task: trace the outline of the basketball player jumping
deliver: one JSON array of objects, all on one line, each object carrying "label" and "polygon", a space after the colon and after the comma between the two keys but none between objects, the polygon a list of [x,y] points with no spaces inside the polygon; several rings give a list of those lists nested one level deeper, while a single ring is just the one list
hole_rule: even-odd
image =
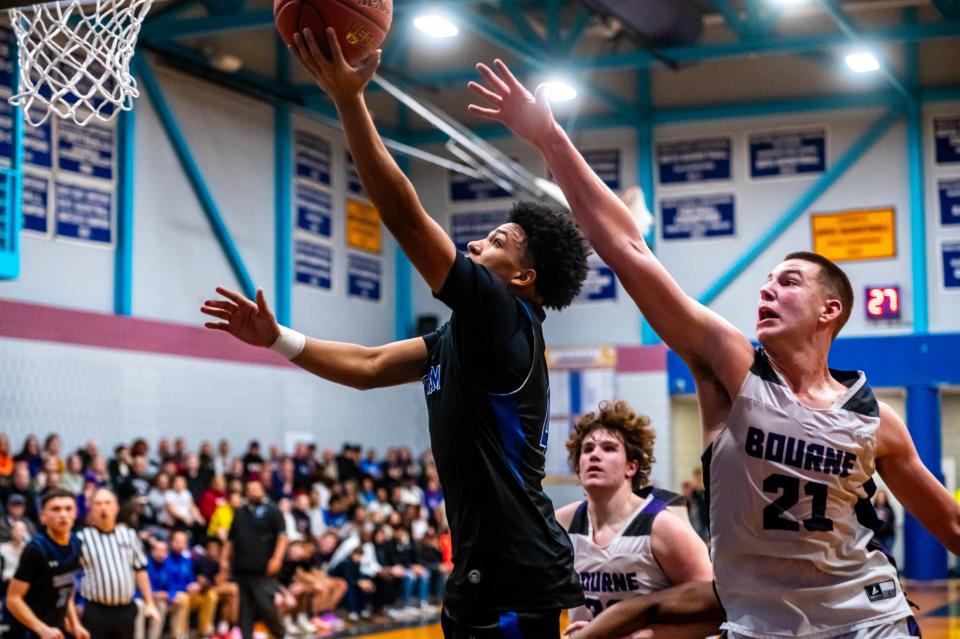
[{"label": "basketball player jumping", "polygon": [[[850,315],[854,294],[845,273],[832,262],[814,253],[795,252],[773,268],[760,290],[756,328],[758,349],[730,323],[686,295],[646,245],[631,213],[594,173],[552,116],[543,88],[533,95],[499,62],[496,70],[477,65],[487,85],[469,84],[488,105],[470,105],[470,111],[502,123],[541,151],[590,242],[616,273],[652,328],[693,370],[700,404],[716,592],[726,614],[725,628],[729,637],[905,637],[917,631],[894,567],[873,539],[871,497],[875,489],[871,477],[875,470],[912,515],[953,552],[960,552],[960,507],[921,462],[903,421],[892,409],[875,398],[862,373],[830,370],[827,364],[831,344]],[[576,637],[617,637],[617,631],[598,623]],[[610,616],[623,616],[628,609],[614,606]]]},{"label": "basketball player jumping", "polygon": [[298,35],[293,52],[335,102],[364,187],[386,225],[436,296],[453,310],[451,319],[432,335],[371,348],[309,339],[276,323],[260,290],[255,303],[225,289],[217,289],[227,300],[208,300],[201,311],[223,321],[207,323],[209,328],[227,331],[249,344],[274,347],[303,368],[325,379],[359,388],[381,387],[422,380],[426,397],[432,446],[445,496],[446,511],[453,538],[454,569],[447,584],[442,622],[447,639],[463,637],[557,637],[560,610],[583,604],[583,595],[573,567],[573,553],[568,537],[555,519],[552,504],[542,490],[548,419],[548,378],[542,333],[543,307],[562,309],[575,298],[586,275],[587,248],[571,217],[531,202],[515,204],[508,222],[491,231],[486,238],[469,243],[467,256],[461,255],[443,229],[425,212],[411,184],[385,148],[365,104],[362,91],[377,69],[379,52],[355,69],[346,63],[332,30],[327,31],[332,57],[326,59],[309,31]]},{"label": "basketball player jumping", "polygon": [[[569,634],[582,628],[604,609],[631,597],[647,594],[692,581],[711,581],[712,571],[706,546],[689,523],[672,511],[669,501],[657,497],[655,491],[645,491],[645,498],[634,491],[647,485],[652,464],[655,433],[646,416],[636,414],[625,401],[601,404],[598,411],[586,414],[577,423],[567,441],[570,465],[587,495],[587,500],[570,504],[557,511],[557,520],[567,529],[574,547],[574,564],[586,597],[585,604],[570,611]],[[717,632],[718,623],[687,629],[689,636],[700,637]]]}]

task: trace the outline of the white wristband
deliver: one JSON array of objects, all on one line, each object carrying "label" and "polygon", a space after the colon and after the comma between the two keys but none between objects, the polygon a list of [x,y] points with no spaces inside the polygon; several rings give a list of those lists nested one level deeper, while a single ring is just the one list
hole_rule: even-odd
[{"label": "white wristband", "polygon": [[289,360],[291,360],[299,355],[304,349],[306,342],[306,336],[299,332],[279,324],[280,334],[270,348],[270,349],[280,354]]}]

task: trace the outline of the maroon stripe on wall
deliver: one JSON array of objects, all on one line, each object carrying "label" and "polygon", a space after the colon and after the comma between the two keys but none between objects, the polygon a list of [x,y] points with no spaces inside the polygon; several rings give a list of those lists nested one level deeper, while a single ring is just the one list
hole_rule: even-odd
[{"label": "maroon stripe on wall", "polygon": [[651,346],[618,347],[616,369],[617,373],[666,372],[667,347],[663,345]]},{"label": "maroon stripe on wall", "polygon": [[0,337],[42,341],[218,360],[286,367],[293,365],[271,351],[246,345],[224,333],[191,325],[54,307],[0,299]]}]

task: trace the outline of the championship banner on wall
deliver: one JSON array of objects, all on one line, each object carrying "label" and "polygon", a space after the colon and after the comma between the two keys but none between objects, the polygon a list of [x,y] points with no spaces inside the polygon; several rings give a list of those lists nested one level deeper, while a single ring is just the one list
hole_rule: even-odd
[{"label": "championship banner on wall", "polygon": [[815,214],[811,216],[813,243],[813,251],[835,261],[847,261],[891,258],[896,256],[895,209],[891,208],[859,210],[826,214]]},{"label": "championship banner on wall", "polygon": [[732,145],[729,137],[667,142],[657,144],[657,155],[659,182],[663,185],[677,185],[711,181],[730,180],[732,176]]},{"label": "championship banner on wall", "polygon": [[591,253],[587,259],[588,272],[579,294],[574,300],[573,304],[582,304],[594,302],[616,301],[617,281],[612,269],[603,262],[597,254]]},{"label": "championship banner on wall", "polygon": [[735,197],[732,193],[663,199],[661,203],[661,232],[663,240],[689,240],[733,236],[735,232]]},{"label": "championship banner on wall", "polygon": [[346,243],[348,247],[359,249],[379,254],[382,250],[381,233],[381,223],[378,212],[373,205],[360,201],[348,199],[345,206],[346,212]]},{"label": "championship banner on wall", "polygon": [[348,253],[347,274],[347,290],[348,296],[373,301],[380,301],[381,297],[382,271],[382,261],[378,258],[370,257],[353,253]]},{"label": "championship banner on wall", "polygon": [[112,192],[86,185],[58,182],[55,187],[56,224],[55,231],[58,238],[82,240],[109,245],[112,241],[112,208],[113,196]]},{"label": "championship banner on wall", "polygon": [[308,182],[297,182],[294,187],[294,196],[296,216],[296,228],[325,238],[330,238],[332,233],[332,204],[330,191],[317,187]]},{"label": "championship banner on wall", "polygon": [[763,134],[754,134],[749,136],[749,162],[751,178],[766,178],[813,174],[820,174],[826,171],[826,146],[827,132],[823,127],[801,131],[774,132]]},{"label": "championship banner on wall", "polygon": [[50,229],[49,218],[49,187],[50,179],[45,176],[35,175],[24,172],[23,177],[23,193],[22,202],[23,230],[49,236]]},{"label": "championship banner on wall", "polygon": [[953,164],[960,163],[960,116],[950,116],[952,117],[936,118],[934,122],[935,154],[937,164]]},{"label": "championship banner on wall", "polygon": [[941,256],[943,272],[943,286],[947,291],[956,292],[960,291],[960,240],[951,240],[941,242]]},{"label": "championship banner on wall", "polygon": [[475,211],[450,213],[449,217],[450,223],[450,235],[459,252],[466,252],[468,243],[485,238],[489,232],[506,222],[508,218],[508,212],[500,210],[493,211]]},{"label": "championship banner on wall", "polygon": [[303,239],[297,239],[294,243],[294,278],[296,283],[322,290],[329,291],[332,287],[332,273],[333,269],[332,248],[328,245],[321,243],[308,241]]},{"label": "championship banner on wall", "polygon": [[294,173],[295,177],[328,186],[331,184],[331,145],[325,138],[304,130],[296,130],[294,134]]},{"label": "championship banner on wall", "polygon": [[454,171],[448,171],[449,197],[451,202],[459,202],[506,198],[512,197],[510,193],[495,183],[487,180],[477,178]]},{"label": "championship banner on wall", "polygon": [[940,218],[941,224],[945,226],[960,225],[960,177],[955,178],[943,179],[938,182],[938,197],[940,208]]}]

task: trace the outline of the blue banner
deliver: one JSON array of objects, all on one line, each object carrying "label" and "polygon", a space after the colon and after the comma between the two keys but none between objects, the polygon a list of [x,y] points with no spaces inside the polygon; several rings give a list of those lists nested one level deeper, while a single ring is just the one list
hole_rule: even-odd
[{"label": "blue banner", "polygon": [[960,116],[944,118],[938,118],[934,120],[935,149],[936,160],[937,164],[947,164],[960,163]]},{"label": "blue banner", "polygon": [[295,176],[325,185],[331,185],[331,146],[329,141],[313,133],[301,130],[296,130],[294,135],[295,155]]},{"label": "blue banner", "polygon": [[348,151],[345,155],[346,179],[348,191],[351,193],[367,197],[351,155]]},{"label": "blue banner", "polygon": [[733,236],[735,232],[735,196],[731,194],[720,194],[716,195],[694,196],[661,200],[661,219],[662,239],[667,240],[692,239]]},{"label": "blue banner", "polygon": [[940,208],[940,217],[942,225],[960,225],[960,178],[950,178],[938,181],[938,189]]},{"label": "blue banner", "polygon": [[324,290],[330,290],[332,285],[332,250],[330,246],[298,239],[294,243],[294,264],[295,282]]},{"label": "blue banner", "polygon": [[14,65],[13,47],[16,40],[15,35],[10,27],[0,26],[0,87],[8,88],[12,91],[14,87],[13,75]]},{"label": "blue banner", "polygon": [[657,145],[657,151],[659,180],[660,184],[679,184],[721,180],[728,180],[732,178],[731,143],[730,138],[712,138],[661,143]]},{"label": "blue banner", "polygon": [[583,283],[580,294],[573,302],[577,304],[589,302],[612,301],[616,299],[616,279],[612,269],[603,262],[595,253],[591,253],[588,258],[588,274]]},{"label": "blue banner", "polygon": [[751,135],[749,141],[749,154],[750,176],[754,178],[780,177],[804,174],[817,174],[826,172],[826,130],[821,128],[803,131],[781,132]]},{"label": "blue banner", "polygon": [[450,200],[455,202],[507,198],[511,197],[510,193],[493,182],[475,178],[453,171],[449,171],[449,178]]},{"label": "blue banner", "polygon": [[112,191],[58,182],[55,187],[56,233],[58,237],[101,243],[110,243],[112,239]]},{"label": "blue banner", "polygon": [[490,231],[504,223],[508,218],[508,213],[504,211],[484,211],[482,212],[459,212],[450,214],[450,234],[459,252],[465,252],[469,242],[487,237]]},{"label": "blue banner", "polygon": [[380,259],[360,255],[353,253],[348,253],[348,262],[347,266],[348,276],[348,296],[375,301],[379,301],[381,297],[382,268]]},{"label": "blue banner", "polygon": [[332,205],[330,192],[307,184],[297,182],[295,188],[296,228],[327,238],[331,237]]},{"label": "blue banner", "polygon": [[22,201],[23,229],[45,234],[49,231],[49,178],[23,173]]},{"label": "blue banner", "polygon": [[947,289],[960,289],[960,240],[942,242],[941,248],[944,277],[944,287]]},{"label": "blue banner", "polygon": [[114,137],[114,131],[112,127],[95,122],[91,122],[82,127],[67,119],[59,119],[57,129],[58,168],[64,171],[86,176],[109,180],[113,179]]},{"label": "blue banner", "polygon": [[[23,160],[25,164],[34,167],[48,170],[52,168],[52,117],[37,128],[25,123],[24,127],[23,150]],[[5,93],[0,92],[0,157],[10,161],[13,155],[13,117],[14,107],[8,103]]]},{"label": "blue banner", "polygon": [[587,150],[583,152],[583,156],[589,165],[605,184],[612,190],[619,190],[621,186],[621,154],[620,149],[597,150]]}]

